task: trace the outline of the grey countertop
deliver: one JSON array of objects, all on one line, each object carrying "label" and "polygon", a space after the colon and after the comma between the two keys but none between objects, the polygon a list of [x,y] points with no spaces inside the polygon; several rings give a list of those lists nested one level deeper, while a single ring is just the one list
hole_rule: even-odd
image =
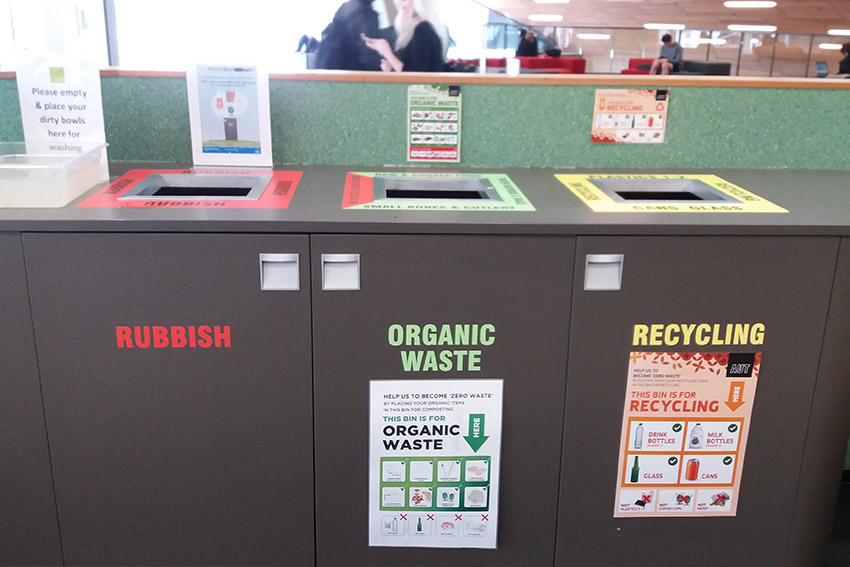
[{"label": "grey countertop", "polygon": [[[286,165],[274,169],[304,171],[288,209],[180,209],[76,208],[77,204],[101,188],[94,188],[64,208],[39,209],[35,208],[0,209],[0,231],[13,232],[40,231],[157,232],[345,233],[533,234],[538,235],[687,235],[710,234],[737,235],[850,235],[850,173],[843,171],[805,170],[594,170],[541,168],[473,169],[384,168],[369,166],[300,166]],[[595,213],[555,178],[555,174],[575,173],[690,174],[714,174],[786,209],[787,213]],[[471,212],[372,210],[342,210],[343,189],[348,171],[496,173],[507,174],[537,209],[532,212]],[[185,164],[146,164],[114,163],[109,168],[113,178],[133,168],[185,169]]]}]

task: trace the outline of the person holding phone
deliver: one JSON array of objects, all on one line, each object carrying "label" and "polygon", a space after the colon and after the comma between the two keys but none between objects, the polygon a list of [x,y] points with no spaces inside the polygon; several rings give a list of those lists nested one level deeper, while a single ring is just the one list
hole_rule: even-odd
[{"label": "person holding phone", "polygon": [[384,39],[366,36],[362,37],[366,46],[374,50],[381,55],[381,70],[387,72],[440,72],[445,70],[446,65],[444,55],[448,39],[447,30],[438,17],[435,0],[395,0],[399,9],[394,25],[397,35],[395,49]]}]

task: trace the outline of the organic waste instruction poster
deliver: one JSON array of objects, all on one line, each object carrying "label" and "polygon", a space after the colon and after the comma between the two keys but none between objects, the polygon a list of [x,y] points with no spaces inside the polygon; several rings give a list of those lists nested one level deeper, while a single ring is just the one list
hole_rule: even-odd
[{"label": "organic waste instruction poster", "polygon": [[502,380],[372,380],[370,392],[370,486],[369,546],[461,548],[496,548],[502,414]]},{"label": "organic waste instruction poster", "polygon": [[439,85],[409,85],[408,90],[408,111],[407,118],[408,130],[407,143],[408,161],[441,162],[460,162],[461,95],[459,86]]},{"label": "organic waste instruction poster", "polygon": [[618,478],[614,517],[735,516],[740,480],[762,353],[701,353],[631,352],[622,431]]}]

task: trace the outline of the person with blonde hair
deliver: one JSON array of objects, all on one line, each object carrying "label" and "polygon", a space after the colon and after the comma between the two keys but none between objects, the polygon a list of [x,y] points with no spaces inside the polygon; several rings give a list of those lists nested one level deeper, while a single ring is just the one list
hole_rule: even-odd
[{"label": "person with blonde hair", "polygon": [[422,72],[439,72],[445,70],[445,60],[444,55],[448,40],[447,30],[440,20],[436,8],[436,0],[396,0],[398,11],[394,25],[397,35],[395,49],[384,39],[367,37],[363,38],[365,45],[382,55],[381,69],[386,72],[399,71]]}]

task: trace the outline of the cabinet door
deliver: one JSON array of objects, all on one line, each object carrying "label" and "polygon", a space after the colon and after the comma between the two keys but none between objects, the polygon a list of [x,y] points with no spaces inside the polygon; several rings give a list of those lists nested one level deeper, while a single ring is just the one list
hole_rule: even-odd
[{"label": "cabinet door", "polygon": [[[566,238],[452,236],[315,236],[311,238],[313,264],[315,437],[316,443],[317,559],[320,566],[355,565],[552,565],[553,559],[565,382],[567,334],[574,240]],[[504,383],[498,550],[369,547],[369,382],[374,379],[429,380],[455,378],[502,378]],[[481,352],[481,371],[404,372],[398,347],[389,345],[388,328],[394,324],[428,325],[490,323],[495,326],[495,343]],[[360,254],[360,285],[357,291],[322,291],[322,254]]]},{"label": "cabinet door", "polygon": [[[29,271],[35,325],[65,558],[73,565],[308,565],[314,561],[310,316],[307,237],[260,235],[120,234],[28,234],[24,242]],[[300,256],[300,291],[260,291],[260,254],[296,254]],[[279,266],[285,273],[295,267]]]},{"label": "cabinet door", "polygon": [[62,562],[57,521],[38,372],[20,235],[0,234],[0,351],[0,492],[0,565],[56,565]]},{"label": "cabinet door", "polygon": [[[607,238],[578,238],[576,284],[573,307],[556,565],[614,565],[637,564],[668,565],[783,565],[799,482],[820,482],[799,477],[838,249],[838,238],[772,237],[663,237]],[[763,352],[741,476],[736,517],[613,518],[629,356],[630,351]],[[633,347],[634,324],[764,323],[764,344],[757,346]],[[625,254],[621,291],[583,291],[586,254]]]}]

